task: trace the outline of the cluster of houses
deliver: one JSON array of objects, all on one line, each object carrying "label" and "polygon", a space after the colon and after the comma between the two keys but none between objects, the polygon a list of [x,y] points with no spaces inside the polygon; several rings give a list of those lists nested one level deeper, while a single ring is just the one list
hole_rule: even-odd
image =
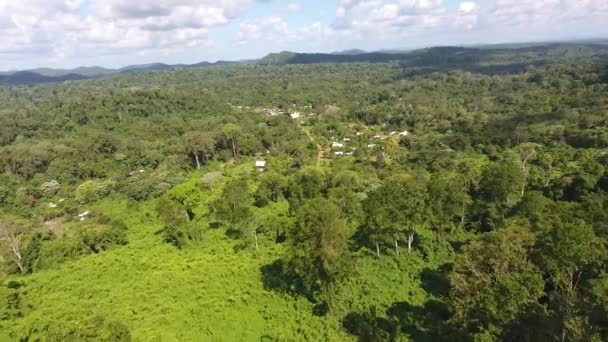
[{"label": "cluster of houses", "polygon": [[58,200],[57,203],[52,202],[48,204],[48,208],[57,208],[59,204],[60,203],[64,202],[66,199],[67,198],[62,198]]},{"label": "cluster of houses", "polygon": [[82,221],[83,221],[91,215],[91,212],[90,211],[86,211],[78,215],[79,220]]},{"label": "cluster of houses", "polygon": [[[332,137],[331,148],[335,157],[349,156],[353,154],[356,149],[351,147],[349,152],[343,152],[347,144],[351,142],[351,138],[343,138],[342,141],[337,141],[335,137]],[[411,134],[408,130],[400,132],[394,131],[389,133],[389,136],[378,135],[374,135],[372,139],[379,140],[383,140],[389,137],[407,137],[411,135]],[[366,148],[372,149],[376,147],[376,143],[371,143],[366,144]],[[357,136],[361,136],[364,134],[361,132],[356,132],[355,135]]]}]

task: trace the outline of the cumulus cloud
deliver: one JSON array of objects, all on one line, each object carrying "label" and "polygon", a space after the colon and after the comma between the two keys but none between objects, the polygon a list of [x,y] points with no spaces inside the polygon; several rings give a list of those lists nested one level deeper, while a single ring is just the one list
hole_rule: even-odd
[{"label": "cumulus cloud", "polygon": [[[469,32],[481,32],[485,30],[502,31],[509,34],[514,29],[529,30],[533,28],[540,32],[556,32],[556,27],[566,30],[561,24],[579,22],[579,27],[589,26],[590,22],[595,23],[594,29],[601,25],[608,29],[608,0],[478,0],[461,0],[454,9],[447,1],[437,0],[342,0],[337,8],[333,25],[333,29],[355,32],[364,37],[398,37],[395,41],[404,38],[430,36],[441,34],[452,35],[457,32],[464,36]],[[582,33],[586,30],[579,30],[574,33]],[[511,39],[519,39],[513,35]]]},{"label": "cumulus cloud", "polygon": [[[404,47],[414,45],[451,44],[516,40],[528,40],[569,36],[598,35],[608,30],[608,0],[457,0],[456,4],[447,0],[335,0],[335,14],[318,18],[310,18],[311,22],[295,26],[276,14],[318,10],[314,6],[300,0],[285,1],[275,6],[267,6],[278,12],[256,19],[244,19],[247,9],[259,2],[272,2],[272,0],[0,0],[0,69],[10,62],[22,64],[55,61],[73,61],[89,55],[93,61],[97,56],[145,54],[209,46],[215,27],[234,24],[239,30],[234,39],[243,44],[263,41],[268,50],[308,46],[313,50],[323,47],[334,50],[346,44],[365,48]],[[235,42],[224,38],[224,48]]]},{"label": "cumulus cloud", "polygon": [[300,3],[296,2],[291,2],[285,6],[285,9],[290,12],[299,12],[302,10],[302,6]]},{"label": "cumulus cloud", "polygon": [[86,53],[109,54],[129,53],[130,51],[161,50],[177,46],[188,47],[209,45],[208,33],[211,28],[228,24],[238,18],[249,5],[267,0],[72,0],[0,0],[0,61],[27,56],[33,59],[43,54],[45,59],[75,57]]}]

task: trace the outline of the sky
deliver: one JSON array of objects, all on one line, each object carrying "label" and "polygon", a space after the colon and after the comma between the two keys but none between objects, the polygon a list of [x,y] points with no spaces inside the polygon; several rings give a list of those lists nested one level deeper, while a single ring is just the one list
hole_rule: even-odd
[{"label": "sky", "polygon": [[205,61],[250,59],[285,50],[301,52],[330,52],[354,48],[369,50],[414,48],[443,45],[462,45],[573,39],[582,38],[606,38],[608,31],[608,0],[275,0],[0,0],[0,70],[12,70],[39,67],[59,67],[94,66],[115,67],[156,62],[173,63],[194,63]]}]

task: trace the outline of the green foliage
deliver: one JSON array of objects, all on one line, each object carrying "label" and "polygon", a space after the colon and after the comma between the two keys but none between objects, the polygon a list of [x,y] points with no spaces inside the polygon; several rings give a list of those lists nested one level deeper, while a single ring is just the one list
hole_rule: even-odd
[{"label": "green foliage", "polygon": [[238,232],[242,237],[247,235],[252,216],[251,207],[251,196],[249,192],[249,188],[248,181],[244,178],[240,178],[231,181],[223,187],[222,195],[215,201],[211,205],[210,211],[215,219],[227,225],[228,229]]},{"label": "green foliage", "polygon": [[[287,54],[269,57],[266,62],[283,66],[255,64],[120,75],[82,82],[0,89],[0,222],[16,221],[0,241],[3,278],[8,286],[0,286],[0,340],[129,340],[187,341],[192,340],[353,340],[392,340],[445,341],[461,340],[584,341],[607,340],[605,278],[608,199],[607,117],[605,67],[595,62],[607,53],[601,46],[560,44],[553,46],[488,49],[432,48],[405,54],[374,54],[362,56]],[[343,142],[344,158],[334,157],[331,142]],[[254,171],[254,161],[264,159],[269,163],[265,172]],[[299,121],[288,117],[294,110],[303,113]],[[411,253],[400,253],[404,242],[411,246]],[[10,242],[21,251],[19,264]],[[88,211],[90,215],[81,220],[75,216]],[[390,133],[408,130],[407,137]],[[373,63],[345,63],[362,59]]]},{"label": "green foliage", "polygon": [[525,228],[515,226],[482,235],[479,240],[470,242],[455,259],[452,273],[450,275],[450,295],[454,312],[453,320],[475,334],[477,340],[494,340],[501,334],[502,329],[513,320],[530,305],[536,303],[543,293],[544,284],[540,270],[528,259],[528,252],[534,242],[533,237]]},{"label": "green foliage", "polygon": [[114,185],[114,181],[102,181],[88,180],[78,185],[75,191],[75,197],[78,202],[83,204],[92,202],[103,198],[112,192]]},{"label": "green foliage", "polygon": [[346,251],[351,233],[343,218],[339,208],[334,204],[325,199],[318,198],[305,202],[297,211],[295,224],[289,241],[290,249],[288,258],[291,265],[303,280],[308,292],[312,294],[319,290],[323,300],[330,304],[334,298],[334,286],[344,273],[344,267]]}]

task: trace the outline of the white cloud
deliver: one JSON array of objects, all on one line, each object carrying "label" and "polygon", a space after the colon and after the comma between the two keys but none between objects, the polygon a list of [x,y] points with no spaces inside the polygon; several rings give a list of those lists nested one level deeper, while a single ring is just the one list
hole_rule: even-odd
[{"label": "white cloud", "polygon": [[[581,35],[599,32],[598,27],[608,28],[608,0],[461,0],[454,9],[446,2],[440,0],[341,0],[336,11],[333,28],[338,31],[350,31],[368,39],[396,43],[404,39],[411,43],[413,38],[426,46],[434,43],[429,38],[461,36],[459,44],[475,37],[484,40],[518,40],[525,39],[525,33],[552,38],[552,34],[560,33],[561,36],[576,34]],[[531,35],[529,39],[536,39]]]},{"label": "white cloud", "polygon": [[300,3],[294,2],[290,2],[292,3],[287,4],[285,8],[287,11],[292,12],[299,12],[302,10],[302,6]]},{"label": "white cloud", "polygon": [[287,23],[280,17],[276,16],[272,16],[260,20],[248,22],[244,22],[240,24],[240,29],[238,35],[238,39],[240,43],[244,43],[261,40],[274,41],[285,41],[290,39],[292,34]]},{"label": "white cloud", "polygon": [[56,64],[73,65],[86,58],[94,63],[105,56],[163,56],[182,51],[185,58],[190,58],[185,49],[201,51],[210,44],[217,27],[236,24],[238,31],[236,38],[242,45],[257,41],[246,49],[232,47],[234,41],[224,36],[217,37],[213,53],[221,54],[215,58],[228,58],[221,53],[231,49],[236,54],[274,51],[284,49],[319,51],[358,47],[369,49],[425,45],[530,40],[579,36],[599,36],[608,30],[608,0],[460,0],[455,4],[447,0],[335,0],[335,14],[325,14],[314,17],[307,15],[318,10],[313,4],[299,0],[285,1],[276,6],[267,6],[291,18],[297,11],[299,18],[309,17],[311,22],[297,26],[274,13],[265,13],[266,17],[254,19],[247,18],[247,9],[258,2],[269,2],[273,0],[0,0],[0,69],[7,69],[14,65]]},{"label": "white cloud", "polygon": [[474,2],[466,1],[459,3],[459,11],[465,13],[470,13],[474,11],[477,7],[477,4]]},{"label": "white cloud", "polygon": [[[238,18],[247,6],[261,0],[18,0],[0,0],[0,63],[22,60],[26,58],[32,60],[41,59],[45,62],[61,59],[74,59],[87,54],[113,54],[130,53],[130,51],[163,50],[178,46],[189,47],[209,45],[208,33],[211,28],[228,24]],[[47,55],[41,57],[41,52]]]}]

